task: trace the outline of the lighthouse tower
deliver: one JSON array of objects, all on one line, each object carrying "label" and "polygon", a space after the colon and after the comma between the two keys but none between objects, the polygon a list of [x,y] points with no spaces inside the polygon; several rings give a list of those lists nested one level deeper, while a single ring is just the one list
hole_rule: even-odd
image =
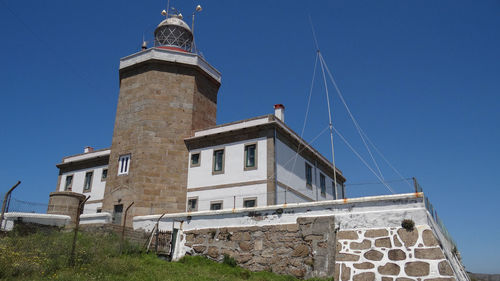
[{"label": "lighthouse tower", "polygon": [[119,73],[120,89],[109,162],[109,168],[103,203],[103,211],[113,213],[113,223],[121,224],[126,207],[134,202],[127,214],[127,225],[131,225],[132,217],[142,215],[181,212],[186,210],[186,194],[188,159],[188,152],[184,140],[192,135],[193,131],[216,125],[217,95],[221,79],[220,73],[193,50],[193,32],[183,20],[181,15],[169,15],[156,27],[154,47],[147,49],[144,45],[142,51],[120,59]]}]

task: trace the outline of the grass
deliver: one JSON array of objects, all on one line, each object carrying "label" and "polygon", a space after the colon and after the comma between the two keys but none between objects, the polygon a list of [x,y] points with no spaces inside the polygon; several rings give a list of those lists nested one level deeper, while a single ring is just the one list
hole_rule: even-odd
[{"label": "grass", "polygon": [[[84,233],[79,233],[75,260],[76,265],[72,267],[68,265],[68,261],[73,233],[65,233],[56,231],[25,234],[15,231],[0,239],[0,280],[69,280],[73,281],[84,280],[174,280],[253,280],[287,281],[299,280],[293,277],[280,275],[269,272],[252,272],[229,263],[218,263],[199,256],[187,256],[176,262],[167,262],[158,258],[152,254],[145,254],[135,245],[129,244],[125,245],[123,254],[119,254],[119,238],[115,235],[103,235]],[[326,280],[324,279],[309,279],[313,280]]]}]

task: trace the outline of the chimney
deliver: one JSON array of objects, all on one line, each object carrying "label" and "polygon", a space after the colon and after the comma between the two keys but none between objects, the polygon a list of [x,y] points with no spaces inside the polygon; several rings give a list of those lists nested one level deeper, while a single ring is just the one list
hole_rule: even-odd
[{"label": "chimney", "polygon": [[284,113],[285,108],[283,104],[275,104],[274,107],[275,111],[274,114],[278,119],[284,123],[285,122],[285,118]]},{"label": "chimney", "polygon": [[94,151],[94,148],[89,146],[86,146],[84,149],[84,153],[89,153]]}]

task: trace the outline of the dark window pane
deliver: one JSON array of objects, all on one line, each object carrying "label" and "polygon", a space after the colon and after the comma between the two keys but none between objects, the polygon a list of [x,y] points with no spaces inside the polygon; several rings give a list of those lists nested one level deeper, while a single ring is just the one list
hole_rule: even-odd
[{"label": "dark window pane", "polygon": [[210,210],[221,210],[222,208],[222,203],[211,203]]},{"label": "dark window pane", "polygon": [[193,165],[197,165],[199,162],[199,158],[200,154],[198,153],[196,154],[192,154],[191,157],[191,164]]},{"label": "dark window pane", "polygon": [[245,200],[243,205],[244,205],[245,208],[255,207],[256,205],[256,200],[254,199],[248,199],[250,200]]},{"label": "dark window pane", "polygon": [[91,186],[92,180],[93,172],[87,172],[85,176],[84,189],[85,190],[89,190]]},{"label": "dark window pane", "polygon": [[246,155],[245,163],[246,167],[255,167],[255,158],[256,146],[255,144],[253,145],[249,145],[245,146],[245,157]]}]

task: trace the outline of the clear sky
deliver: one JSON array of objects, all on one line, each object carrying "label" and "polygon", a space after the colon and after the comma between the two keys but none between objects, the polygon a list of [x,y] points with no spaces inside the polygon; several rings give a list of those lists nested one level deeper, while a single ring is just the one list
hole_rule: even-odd
[{"label": "clear sky", "polygon": [[[216,1],[172,0],[171,4],[182,11],[189,24],[195,6],[200,3],[204,9],[197,17],[195,30],[197,45],[206,59],[222,73],[222,85],[219,92],[217,120],[219,124],[271,113],[276,102],[286,105],[286,124],[301,133],[316,55],[309,22],[311,16],[323,56],[359,123],[370,138],[404,177],[416,177],[457,243],[467,269],[473,272],[500,273],[499,173],[500,113],[500,1]],[[0,163],[0,194],[4,192],[18,180],[23,181],[12,197],[27,201],[47,203],[49,193],[55,190],[58,170],[55,166],[65,156],[83,152],[83,146],[110,147],[119,88],[118,65],[120,58],[139,51],[143,35],[151,42],[154,27],[163,19],[160,13],[167,1],[24,1],[0,0],[0,143],[2,159]],[[339,138],[335,136],[336,162],[347,178],[349,184],[376,182],[376,178],[356,157]],[[328,125],[328,116],[322,81],[317,73],[304,139],[311,140]],[[333,107],[335,126],[368,161],[369,157],[335,92],[329,84]],[[388,193],[381,185],[348,185],[348,196]],[[331,158],[329,135],[325,132],[312,144],[327,157]],[[378,157],[382,172],[387,180],[400,178]],[[393,188],[398,192],[412,191],[404,182],[393,182]]]}]

